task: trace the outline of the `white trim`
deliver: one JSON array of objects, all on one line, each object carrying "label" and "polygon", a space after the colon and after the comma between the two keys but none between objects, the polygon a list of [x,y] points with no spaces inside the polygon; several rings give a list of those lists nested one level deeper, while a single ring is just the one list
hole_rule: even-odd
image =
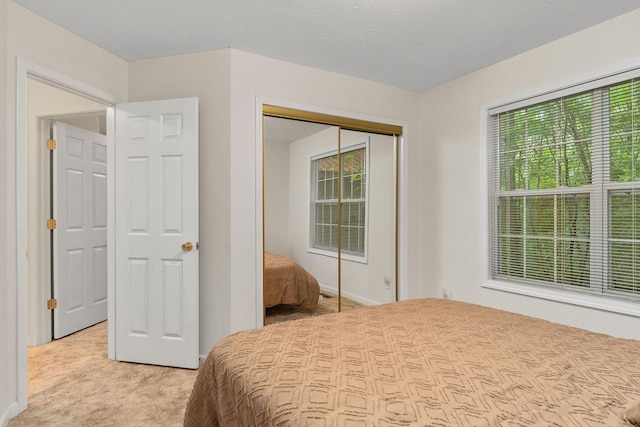
[{"label": "white trim", "polygon": [[26,154],[27,144],[27,79],[28,69],[26,64],[17,57],[16,70],[16,130],[15,153],[16,157],[15,170],[16,203],[15,214],[16,294],[16,331],[17,359],[16,380],[18,413],[26,409],[28,393],[27,387],[28,381],[27,372],[27,344],[26,340],[28,332],[28,270],[26,253],[27,249],[27,230],[26,226],[27,218],[27,158]]},{"label": "white trim", "polygon": [[264,157],[263,134],[263,105],[269,102],[258,97],[256,100],[256,113],[255,172],[256,170],[255,199],[256,224],[255,231],[256,252],[254,255],[254,261],[256,268],[255,273],[256,277],[255,282],[256,294],[255,306],[256,314],[255,323],[257,328],[263,327],[265,314],[263,286],[264,262],[264,204],[263,200],[264,184],[264,180],[263,161]]},{"label": "white trim", "polygon": [[[27,321],[28,300],[27,296],[28,278],[26,251],[27,247],[27,196],[26,192],[27,174],[27,160],[26,155],[27,135],[27,79],[32,78],[91,100],[107,105],[114,105],[118,102],[118,98],[106,92],[66,76],[58,72],[28,61],[20,57],[16,57],[16,102],[15,181],[16,190],[15,227],[15,250],[16,258],[14,287],[9,283],[9,295],[15,294],[16,317],[15,321],[16,329],[16,358],[15,381],[8,381],[8,387],[15,383],[16,390],[8,390],[8,396],[17,395],[17,410],[10,415],[13,416],[27,408],[28,393],[27,388]],[[107,215],[112,218],[108,226],[113,226],[113,198]],[[113,249],[113,241],[109,241],[108,245]],[[107,133],[113,133],[113,129],[108,128]]]},{"label": "white trim", "polygon": [[482,224],[481,231],[481,253],[483,269],[483,280],[489,280],[491,276],[491,267],[489,259],[490,253],[490,240],[489,231],[491,227],[489,213],[489,199],[490,195],[489,186],[489,160],[488,151],[490,142],[489,133],[489,107],[486,105],[481,105],[480,112],[480,145],[481,151],[480,155],[481,163],[481,173],[479,178],[483,203],[478,213]]},{"label": "white trim", "polygon": [[483,288],[491,289],[558,302],[605,311],[637,317],[640,317],[640,305],[636,302],[632,302],[608,298],[598,295],[592,295],[564,290],[536,286],[497,280],[485,280],[482,284]]},{"label": "white trim", "polygon": [[[317,248],[310,246],[307,248],[307,252],[312,254],[324,256],[333,258],[337,259],[338,255],[337,251],[333,251],[324,249]],[[344,261],[354,262],[362,264],[368,264],[368,260],[366,255],[363,257],[351,254],[346,253],[342,253],[340,258]]]},{"label": "white trim", "polygon": [[115,251],[116,247],[115,242],[115,210],[117,202],[115,192],[115,113],[115,107],[108,107],[106,114],[106,132],[107,154],[107,264],[107,294],[108,344],[107,357],[113,361],[116,357],[115,341],[116,334],[116,313],[115,300],[116,302],[115,281],[116,270],[115,263]]},{"label": "white trim", "polygon": [[[350,261],[368,265],[369,224],[370,192],[371,161],[370,160],[370,136],[365,141],[346,146],[341,146],[341,154],[365,148],[365,190],[366,194],[364,199],[341,199],[343,203],[356,202],[365,202],[365,222],[364,251],[362,255],[357,255],[353,253],[347,253],[343,252],[341,255],[342,260]],[[336,155],[339,151],[336,149],[330,151],[310,156],[308,162],[308,171],[314,170],[313,177],[311,173],[307,174],[312,182],[308,183],[314,187],[309,190],[309,200],[307,216],[309,231],[307,238],[307,252],[334,258],[338,259],[338,250],[319,248],[314,246],[315,240],[315,230],[316,226],[315,219],[317,200],[317,167],[313,169],[312,165],[318,160]],[[337,203],[338,199],[322,200],[326,203]]]},{"label": "white trim", "polygon": [[4,411],[0,416],[0,427],[7,427],[10,420],[19,413],[18,408],[18,404],[15,400],[6,407]]},{"label": "white trim", "polygon": [[[371,306],[384,304],[389,302],[383,303],[368,299],[349,292],[342,291],[342,296],[346,298],[366,306]],[[337,299],[337,288],[329,286],[323,284],[319,284],[321,292],[323,291],[334,294]]]},{"label": "white trim", "polygon": [[398,197],[399,201],[398,206],[398,257],[398,278],[400,283],[396,285],[398,290],[398,294],[397,299],[400,300],[409,298],[408,272],[409,253],[408,248],[408,235],[409,231],[408,216],[408,198],[409,190],[408,179],[409,173],[408,169],[409,149],[409,130],[406,122],[403,126],[403,135],[397,138],[398,147],[396,151],[399,159],[394,158],[396,164],[399,164],[400,171],[395,173],[399,180],[397,188],[399,193]]},{"label": "white trim", "polygon": [[398,150],[400,158],[399,197],[398,239],[399,243],[397,250],[399,259],[398,272],[399,283],[397,299],[400,300],[408,298],[408,231],[408,150],[409,136],[408,122],[400,120],[352,112],[268,97],[256,96],[256,141],[255,145],[256,171],[256,194],[255,198],[256,220],[256,251],[254,255],[256,270],[255,275],[256,285],[256,327],[263,327],[263,290],[261,285],[263,281],[263,225],[262,202],[262,180],[263,176],[262,159],[263,154],[262,139],[262,111],[265,104],[306,111],[393,125],[402,127],[403,131],[402,137],[398,138]]},{"label": "white trim", "polygon": [[[557,289],[552,287],[538,286],[491,279],[489,256],[490,239],[489,232],[489,163],[488,153],[490,141],[489,134],[489,122],[491,115],[534,103],[575,92],[577,86],[584,85],[583,88],[592,89],[620,82],[640,75],[640,57],[635,59],[606,67],[552,84],[501,99],[488,102],[480,106],[480,143],[482,164],[481,185],[484,202],[479,214],[482,224],[482,253],[483,273],[482,288],[506,292],[614,313],[640,317],[640,304],[632,301],[613,298],[606,295],[595,295],[567,289]],[[567,191],[571,194],[590,190],[589,186],[575,188],[580,191]]]},{"label": "white trim", "polygon": [[[51,312],[45,308],[47,301],[51,296],[51,273],[50,231],[41,226],[37,232],[39,261],[37,267],[36,301],[38,305],[35,311],[36,325],[35,337],[31,337],[33,341],[32,345],[41,345],[51,341]],[[38,215],[37,224],[44,224],[50,216],[50,156],[50,151],[40,145],[49,138],[50,130],[52,123],[51,119],[41,117],[38,121],[38,130],[37,151],[36,156],[39,168],[36,172],[38,187]],[[32,317],[35,313],[29,313]]]}]

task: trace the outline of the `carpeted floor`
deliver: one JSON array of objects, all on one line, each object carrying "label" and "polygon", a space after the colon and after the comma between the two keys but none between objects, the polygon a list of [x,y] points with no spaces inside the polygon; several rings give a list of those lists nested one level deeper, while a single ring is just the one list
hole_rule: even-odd
[{"label": "carpeted floor", "polygon": [[28,371],[29,377],[28,396],[28,409],[9,422],[10,427],[31,426],[182,426],[184,410],[198,371],[119,362],[107,360],[107,322],[104,322],[43,346],[28,348]]},{"label": "carpeted floor", "polygon": [[[198,371],[112,361],[107,358],[107,321],[39,347],[31,347],[28,351],[28,409],[10,421],[9,427],[38,426],[182,426],[185,408]],[[294,306],[281,306],[268,309],[267,324],[330,313],[339,311],[337,296],[325,293],[313,313]],[[359,303],[343,298],[342,311],[360,307]]]},{"label": "carpeted floor", "polygon": [[[286,321],[338,312],[338,300],[337,295],[322,291],[316,308],[312,312],[300,307],[291,305],[283,305],[267,308],[266,312],[265,325]],[[341,311],[344,311],[364,306],[361,304],[343,297],[341,305]]]}]

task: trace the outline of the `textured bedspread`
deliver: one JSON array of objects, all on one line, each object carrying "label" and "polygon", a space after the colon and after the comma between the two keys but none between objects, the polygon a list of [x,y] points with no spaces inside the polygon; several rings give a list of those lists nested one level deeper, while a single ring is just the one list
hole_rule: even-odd
[{"label": "textured bedspread", "polygon": [[318,303],[319,293],[319,285],[316,279],[301,266],[291,259],[265,251],[264,297],[264,307],[271,307],[282,304],[298,305],[310,310],[314,309]]},{"label": "textured bedspread", "polygon": [[624,426],[623,411],[640,401],[640,341],[618,339],[529,317],[453,301],[428,299],[407,301],[272,325],[261,329],[235,334],[219,342],[202,365],[188,404],[185,421],[186,426],[456,426],[516,425],[599,426]]}]

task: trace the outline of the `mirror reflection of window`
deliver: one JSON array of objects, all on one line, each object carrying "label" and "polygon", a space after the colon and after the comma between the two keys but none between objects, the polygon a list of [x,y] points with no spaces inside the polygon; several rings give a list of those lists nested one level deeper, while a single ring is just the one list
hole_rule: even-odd
[{"label": "mirror reflection of window", "polygon": [[312,196],[313,206],[311,214],[311,248],[321,253],[326,252],[330,255],[337,255],[338,243],[338,194],[340,171],[342,176],[340,205],[341,215],[341,244],[342,254],[351,258],[358,258],[366,263],[367,213],[367,142],[342,149],[340,159],[341,167],[338,166],[338,157],[337,153],[322,154],[311,158],[312,178],[310,188]]}]

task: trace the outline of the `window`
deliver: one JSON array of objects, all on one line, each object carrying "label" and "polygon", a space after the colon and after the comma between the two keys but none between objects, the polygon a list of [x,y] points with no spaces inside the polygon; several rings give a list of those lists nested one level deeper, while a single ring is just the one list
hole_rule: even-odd
[{"label": "window", "polygon": [[532,284],[537,284],[623,297],[640,297],[640,78],[632,79],[601,86],[592,82],[585,86],[563,91],[562,96],[549,95],[510,106],[500,107],[490,111],[489,138],[489,168],[490,270],[492,278]]},{"label": "window", "polygon": [[320,251],[337,252],[338,244],[338,184],[341,174],[342,178],[341,193],[341,234],[342,250],[344,254],[360,258],[366,257],[367,222],[367,148],[365,143],[342,150],[340,158],[340,169],[338,165],[338,156],[337,152],[315,157],[311,159],[312,181],[312,195],[313,209],[311,222],[312,238],[312,248]]}]

